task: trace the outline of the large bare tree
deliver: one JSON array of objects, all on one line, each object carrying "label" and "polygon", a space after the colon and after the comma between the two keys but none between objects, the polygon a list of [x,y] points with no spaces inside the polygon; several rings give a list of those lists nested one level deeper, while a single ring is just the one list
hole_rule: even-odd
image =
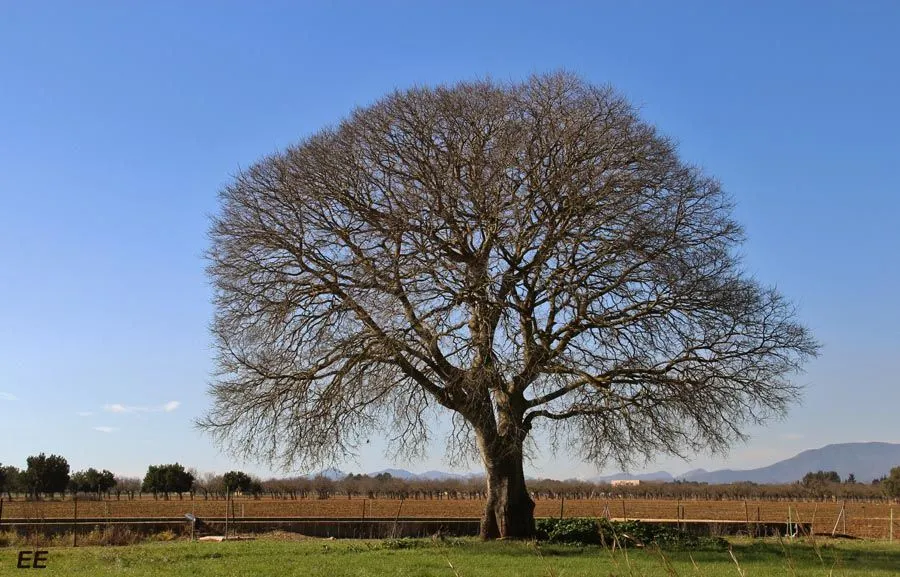
[{"label": "large bare tree", "polygon": [[658,453],[685,454],[703,449],[722,450],[741,437],[746,425],[782,415],[800,391],[789,379],[818,348],[788,301],[744,272],[735,253],[743,238],[720,183],[679,159],[673,144],[641,119],[618,93],[559,72],[516,84],[477,82],[397,92],[241,172],[221,191],[221,211],[213,222],[210,273],[214,282],[219,373],[211,388],[214,406],[201,424],[226,446],[291,467],[312,467],[353,451],[378,427],[387,427],[400,450],[417,454],[428,441],[432,407],[444,408],[453,414],[452,450],[477,449],[485,467],[488,498],[482,521],[482,537],[524,537],[534,533],[533,504],[525,485],[523,461],[530,432],[546,426],[545,438],[565,444],[586,462],[630,464]]}]

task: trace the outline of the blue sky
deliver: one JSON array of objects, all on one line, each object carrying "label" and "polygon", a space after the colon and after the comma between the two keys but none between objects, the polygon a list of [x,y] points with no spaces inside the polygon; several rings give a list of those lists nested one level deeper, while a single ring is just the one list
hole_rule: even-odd
[{"label": "blue sky", "polygon": [[[898,187],[900,115],[900,3],[892,1],[814,2],[676,2],[470,3],[84,2],[3,2],[0,13],[0,462],[20,465],[38,450],[66,455],[74,469],[96,466],[127,474],[142,474],[148,464],[178,461],[206,472],[241,467],[264,476],[268,466],[240,463],[221,453],[191,425],[209,406],[205,391],[212,368],[208,327],[212,312],[203,258],[209,215],[216,211],[216,192],[236,171],[397,88],[486,77],[510,81],[562,67],[596,83],[611,83],[639,106],[644,117],[679,142],[682,156],[717,176],[737,201],[737,215],[750,237],[743,250],[748,271],[789,295],[825,348],[798,381],[807,386],[805,400],[785,421],[749,431],[753,439],[724,458],[700,454],[690,463],[661,457],[645,470],[759,466],[826,443],[871,440],[900,442],[900,383],[894,363],[900,346]],[[417,462],[391,461],[376,449],[342,465],[345,470],[372,470],[394,465],[417,469],[448,468],[439,441],[427,459]],[[547,450],[531,464],[529,475],[592,476],[596,469]]]}]

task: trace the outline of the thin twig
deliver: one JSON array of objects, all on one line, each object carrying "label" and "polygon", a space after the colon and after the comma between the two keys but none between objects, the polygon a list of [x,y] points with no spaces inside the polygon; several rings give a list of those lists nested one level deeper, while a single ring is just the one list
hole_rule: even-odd
[{"label": "thin twig", "polygon": [[556,573],[552,566],[543,555],[540,547],[536,542],[535,548],[540,558],[544,563],[547,568],[547,572],[549,577],[557,577]]},{"label": "thin twig", "polygon": [[729,550],[729,554],[735,563],[738,573],[740,577],[746,577],[746,573],[745,572],[741,567],[736,556],[735,556],[731,547],[729,547],[728,552]]}]

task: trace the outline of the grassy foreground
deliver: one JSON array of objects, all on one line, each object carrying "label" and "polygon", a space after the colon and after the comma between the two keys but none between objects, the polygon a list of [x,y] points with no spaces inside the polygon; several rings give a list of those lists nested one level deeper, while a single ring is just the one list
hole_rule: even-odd
[{"label": "grassy foreground", "polygon": [[[428,540],[369,541],[289,540],[266,537],[249,541],[192,543],[184,541],[145,544],[122,547],[49,547],[49,561],[40,575],[64,575],[68,577],[96,577],[106,575],[155,576],[319,576],[436,576],[467,577],[498,575],[562,577],[583,576],[747,576],[900,576],[900,545],[866,542],[794,543],[734,541],[732,545],[734,560],[728,551],[652,551],[648,550],[610,551],[595,547],[553,546],[511,542],[482,542],[466,539],[435,543]],[[17,548],[0,548],[0,575],[23,575],[17,567]]]}]

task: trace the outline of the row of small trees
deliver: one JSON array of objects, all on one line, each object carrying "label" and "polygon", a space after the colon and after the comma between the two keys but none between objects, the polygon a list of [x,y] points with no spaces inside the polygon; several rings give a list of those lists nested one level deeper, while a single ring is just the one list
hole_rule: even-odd
[{"label": "row of small trees", "polygon": [[[128,497],[150,494],[167,499],[172,495],[208,498],[222,498],[229,494],[290,499],[378,497],[423,499],[466,498],[485,498],[483,478],[429,480],[405,480],[386,473],[375,475],[350,474],[340,480],[321,476],[260,480],[240,471],[231,471],[221,475],[209,473],[202,475],[177,463],[149,466],[143,479],[116,476],[108,470],[87,469],[70,474],[65,457],[41,454],[28,458],[25,470],[0,464],[0,493],[25,495],[32,499],[60,494],[95,494],[97,498]],[[888,475],[871,483],[858,483],[853,474],[842,480],[838,473],[831,471],[810,472],[798,483],[776,485],[747,483],[714,485],[692,482],[648,482],[635,486],[613,486],[574,480],[564,481],[546,479],[530,481],[530,490],[533,498],[606,498],[610,497],[676,499],[861,499],[900,498],[900,467],[894,467]]]},{"label": "row of small trees", "polygon": [[[811,472],[801,481],[789,484],[758,484],[749,482],[713,485],[695,482],[648,482],[635,486],[618,486],[574,480],[562,481],[549,479],[531,480],[528,488],[534,499],[638,498],[736,500],[750,499],[769,500],[832,499],[855,500],[874,500],[887,498],[900,498],[900,466],[892,470],[891,475],[869,483],[857,482],[852,474],[844,481],[833,472]],[[339,480],[323,476],[283,478],[259,480],[239,471],[232,471],[224,475],[206,474],[196,478],[190,494],[206,499],[224,498],[227,493],[286,499],[369,498],[436,499],[484,499],[486,495],[483,477],[430,480],[396,478],[385,472],[377,475],[350,474]]]},{"label": "row of small trees", "polygon": [[182,465],[176,464],[150,466],[143,481],[134,478],[118,477],[106,469],[98,470],[93,467],[70,474],[70,466],[65,458],[54,454],[48,455],[41,454],[26,458],[26,468],[20,469],[11,465],[4,466],[0,462],[0,494],[5,493],[10,500],[14,494],[23,494],[32,499],[66,494],[75,495],[80,493],[95,494],[99,500],[104,495],[108,497],[114,492],[118,498],[124,493],[133,497],[135,493],[151,493],[155,495],[162,494],[166,497],[171,493],[180,494],[193,491],[195,473],[185,470]]},{"label": "row of small trees", "polygon": [[[648,482],[635,486],[612,486],[608,484],[573,480],[563,481],[547,479],[531,480],[528,487],[534,499],[647,498],[654,499],[769,500],[835,499],[850,500],[876,500],[888,497],[900,497],[900,466],[890,476],[870,483],[858,483],[853,479],[837,482],[828,474],[812,473],[799,482],[779,485],[749,483],[711,484],[692,482]],[[312,477],[274,478],[260,481],[238,470],[221,475],[208,473],[196,477],[189,493],[202,499],[223,499],[228,493],[248,496],[286,499],[369,498],[419,499],[485,499],[484,479],[480,477],[435,480],[403,479],[384,473],[375,476],[351,474],[339,480],[322,476]]]},{"label": "row of small trees", "polygon": [[98,498],[124,495],[131,498],[145,493],[168,498],[172,493],[181,497],[186,493],[192,497],[198,490],[205,496],[232,493],[240,493],[259,496],[264,492],[261,481],[239,471],[232,471],[222,475],[207,475],[201,479],[195,470],[186,468],[178,463],[149,466],[143,479],[117,476],[107,469],[99,470],[92,467],[82,471],[70,473],[70,466],[65,458],[56,454],[47,455],[42,453],[27,458],[25,469],[0,463],[0,494],[5,493],[10,500],[16,494],[35,499],[60,495],[94,494]]},{"label": "row of small trees", "polygon": [[103,494],[108,495],[118,484],[119,480],[110,470],[90,468],[70,474],[70,466],[64,457],[52,454],[48,456],[41,452],[40,454],[26,458],[26,468],[20,469],[11,465],[4,466],[0,462],[0,494],[5,493],[9,499],[14,493],[23,494],[35,499],[46,496],[52,497],[57,494],[68,494],[89,493],[96,494],[99,499]]}]

